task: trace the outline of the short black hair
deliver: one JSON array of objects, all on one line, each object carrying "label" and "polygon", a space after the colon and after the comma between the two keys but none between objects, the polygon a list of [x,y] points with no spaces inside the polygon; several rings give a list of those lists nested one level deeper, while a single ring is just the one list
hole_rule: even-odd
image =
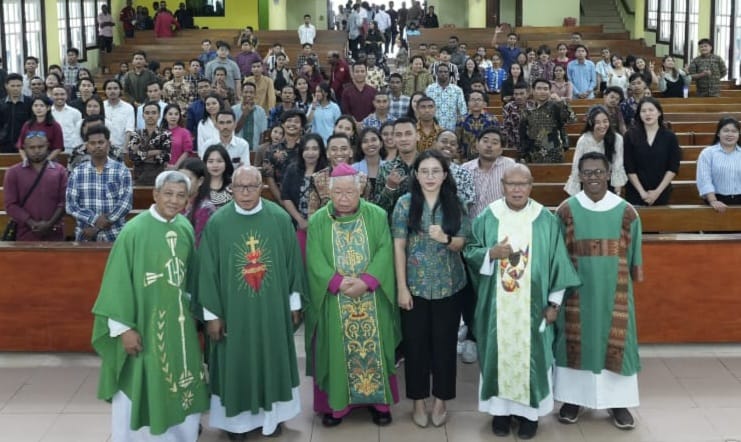
[{"label": "short black hair", "polygon": [[5,81],[6,86],[10,81],[11,81],[15,80],[23,82],[23,78],[20,74],[16,73],[9,73],[6,78]]},{"label": "short black hair", "polygon": [[234,119],[235,123],[237,119],[235,113],[230,109],[232,108],[225,107],[217,112],[217,120],[219,115],[229,115]]},{"label": "short black hair", "polygon": [[67,49],[66,53],[69,54],[69,53],[73,53],[78,56],[79,56],[79,50],[76,48],[72,47],[72,48]]},{"label": "short black hair", "polygon": [[618,86],[608,86],[603,92],[603,97],[606,96],[611,93],[617,93],[620,97],[621,102],[624,98],[624,93],[622,88]]},{"label": "short black hair", "polygon": [[588,160],[598,160],[602,161],[606,168],[609,169],[610,167],[610,163],[606,155],[600,152],[595,151],[591,151],[584,154],[580,157],[578,164],[578,171],[582,171],[583,167],[583,163]]},{"label": "short black hair", "polygon": [[[538,78],[534,80],[533,80],[532,84],[533,90],[537,85],[538,83],[542,83],[546,84],[549,88],[550,90],[550,82],[544,78]],[[527,85],[524,86],[527,87]]]},{"label": "short black hair", "polygon": [[281,124],[285,123],[289,118],[299,117],[301,121],[302,128],[306,126],[307,122],[307,118],[304,112],[296,109],[292,109],[284,111],[281,115],[280,120]]},{"label": "short black hair", "polygon": [[104,82],[103,87],[104,91],[106,89],[109,83],[114,83],[118,85],[120,90],[121,88],[122,90],[122,86],[120,81],[114,78],[110,78]]},{"label": "short black hair", "polygon": [[389,81],[392,78],[398,78],[398,79],[403,81],[403,79],[402,75],[397,72],[396,72],[389,75]]},{"label": "short black hair", "polygon": [[83,141],[87,142],[91,135],[96,135],[103,134],[106,140],[110,140],[110,130],[104,125],[97,125],[89,128],[86,132],[83,137]]},{"label": "short black hair", "polygon": [[713,47],[713,45],[710,39],[706,38],[703,38],[698,41],[698,46],[703,44],[707,44]]},{"label": "short black hair", "polygon": [[227,49],[227,50],[231,50],[231,49],[230,45],[226,42],[222,40],[220,40],[216,42],[216,46],[218,50],[219,48],[223,47]]},{"label": "short black hair", "polygon": [[499,136],[501,142],[503,142],[504,138],[501,130],[497,127],[489,127],[485,129],[477,136],[476,140],[479,141],[486,135],[489,134],[495,134]]},{"label": "short black hair", "polygon": [[416,120],[410,117],[404,116],[403,116],[394,121],[393,126],[394,124],[394,129],[397,125],[402,124],[412,124],[416,131]]}]

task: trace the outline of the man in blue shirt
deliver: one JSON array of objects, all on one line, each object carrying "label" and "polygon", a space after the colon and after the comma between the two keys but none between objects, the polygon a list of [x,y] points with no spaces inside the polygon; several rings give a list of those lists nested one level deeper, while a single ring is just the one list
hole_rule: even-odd
[{"label": "man in blue shirt", "polygon": [[512,32],[507,35],[507,45],[497,45],[497,37],[501,34],[502,26],[496,26],[495,33],[492,39],[492,46],[496,48],[502,56],[503,66],[505,72],[508,72],[511,65],[516,62],[517,56],[521,53],[521,49],[517,47],[518,39],[518,35]]},{"label": "man in blue shirt", "polygon": [[211,92],[211,85],[208,79],[202,78],[197,81],[197,88],[198,98],[189,105],[186,115],[186,128],[196,137],[198,124],[203,118],[205,110],[205,99]]},{"label": "man in blue shirt", "polygon": [[590,99],[594,98],[594,91],[596,87],[596,68],[593,62],[587,59],[588,52],[584,45],[577,45],[575,51],[576,59],[571,61],[567,66],[567,76],[573,86],[572,99]]}]

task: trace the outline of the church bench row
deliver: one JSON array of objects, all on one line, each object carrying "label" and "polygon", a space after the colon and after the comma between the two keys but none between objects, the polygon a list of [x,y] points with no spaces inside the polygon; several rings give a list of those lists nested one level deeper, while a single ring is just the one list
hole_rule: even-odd
[{"label": "church bench row", "polygon": [[[663,233],[727,232],[734,233],[741,232],[741,207],[732,206],[724,213],[719,213],[706,205],[692,204],[682,204],[677,205],[650,207],[638,207],[644,232]],[[75,221],[73,217],[65,214],[63,218],[65,238],[72,239],[74,235]],[[4,230],[10,218],[5,211],[0,211],[0,231]],[[127,216],[129,220],[147,208],[133,209]],[[549,205],[554,209],[558,205]]]},{"label": "church bench row", "polygon": [[[563,189],[565,180],[558,182],[534,182],[531,197],[546,206],[556,207],[569,196]],[[677,180],[672,182],[673,190],[670,199],[670,204],[703,204],[703,200],[699,197],[695,181],[693,180]],[[153,202],[153,187],[145,186],[136,186],[133,190],[133,209],[147,209]],[[273,199],[267,188],[264,188],[262,194],[264,198]],[[4,208],[4,196],[0,187],[0,207]]]},{"label": "church bench row", "polygon": [[[571,172],[572,164],[569,162],[556,164],[530,164],[528,165],[533,175],[535,182],[550,183],[564,183],[568,178]],[[696,161],[682,161],[680,167],[676,180],[694,180],[696,177]],[[6,167],[0,167],[0,183],[4,182],[4,178],[7,171]],[[4,203],[4,198],[1,198],[0,203]]]},{"label": "church bench row", "polygon": [[[660,235],[645,235],[642,248],[644,281],[635,284],[635,300],[639,342],[643,344],[656,343],[709,343],[741,341],[741,326],[736,309],[728,307],[737,304],[740,286],[732,284],[738,273],[737,263],[741,261],[741,235],[664,234]],[[93,319],[91,310],[100,288],[100,283],[111,245],[106,243],[83,244],[68,242],[42,243],[0,243],[0,280],[4,281],[6,290],[0,291],[0,351],[54,351],[91,352],[90,338]],[[48,283],[39,283],[41,268]]]}]

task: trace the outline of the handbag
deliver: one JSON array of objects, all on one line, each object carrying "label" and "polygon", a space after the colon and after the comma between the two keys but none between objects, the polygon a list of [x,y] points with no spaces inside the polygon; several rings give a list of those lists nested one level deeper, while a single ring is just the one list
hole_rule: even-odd
[{"label": "handbag", "polygon": [[[10,220],[7,224],[4,230],[2,237],[2,241],[16,241],[17,229],[18,226],[16,220]],[[44,163],[44,164],[42,169],[36,178],[31,187],[26,194],[19,205],[21,207],[23,207],[39,183],[48,165],[48,161]]]}]

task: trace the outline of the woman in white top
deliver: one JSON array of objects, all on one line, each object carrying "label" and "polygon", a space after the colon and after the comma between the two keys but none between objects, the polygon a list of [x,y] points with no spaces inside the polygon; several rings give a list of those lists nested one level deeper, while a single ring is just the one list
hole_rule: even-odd
[{"label": "woman in white top", "polygon": [[627,93],[629,85],[629,79],[631,72],[630,68],[625,67],[622,58],[617,54],[612,55],[612,71],[607,75],[606,82],[606,87],[616,86],[621,88],[624,92],[623,96],[627,96]]},{"label": "woman in white top", "polygon": [[219,139],[219,131],[216,126],[217,113],[224,108],[224,104],[218,95],[212,93],[207,96],[204,101],[205,110],[203,119],[199,123],[197,127],[197,146],[199,157],[202,157],[207,147],[206,144],[209,140],[215,139]]},{"label": "woman in white top", "polygon": [[605,154],[610,162],[610,185],[615,193],[619,195],[628,180],[623,164],[623,138],[610,125],[610,120],[606,109],[602,105],[591,107],[588,113],[585,127],[577,143],[573,159],[572,170],[564,189],[569,195],[576,195],[581,189],[578,168],[579,160],[585,153],[595,151]]}]

